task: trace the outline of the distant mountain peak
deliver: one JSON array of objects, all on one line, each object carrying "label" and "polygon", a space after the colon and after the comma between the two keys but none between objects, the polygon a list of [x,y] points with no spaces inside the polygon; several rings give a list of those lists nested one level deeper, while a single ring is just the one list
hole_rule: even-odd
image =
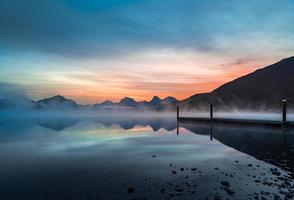
[{"label": "distant mountain peak", "polygon": [[37,102],[41,102],[54,101],[64,101],[68,100],[64,97],[60,95],[56,95],[54,96],[40,100]]},{"label": "distant mountain peak", "polygon": [[178,100],[176,98],[169,96],[165,98],[162,100],[164,103],[177,103]]},{"label": "distant mountain peak", "polygon": [[114,103],[110,100],[106,100],[101,103],[101,104],[106,103]]},{"label": "distant mountain peak", "polygon": [[101,103],[98,105],[105,106],[112,106],[114,103],[110,100],[106,100]]},{"label": "distant mountain peak", "polygon": [[38,103],[38,107],[42,109],[59,109],[63,110],[67,109],[76,108],[80,106],[74,101],[66,98],[60,95],[57,95],[52,97],[43,99],[44,100],[40,100],[36,103]]},{"label": "distant mountain peak", "polygon": [[132,98],[128,97],[124,97],[124,98],[120,100],[119,104],[123,106],[131,107],[135,107],[139,104]]},{"label": "distant mountain peak", "polygon": [[125,97],[119,101],[121,102],[120,103],[128,102],[132,101],[130,102],[134,102],[136,101],[132,98],[125,96],[127,97]]},{"label": "distant mountain peak", "polygon": [[155,95],[155,97],[154,95],[152,99],[161,99],[159,97]]},{"label": "distant mountain peak", "polygon": [[152,104],[157,103],[161,102],[161,100],[158,96],[154,96],[151,100],[150,103],[154,103]]},{"label": "distant mountain peak", "polygon": [[63,100],[67,100],[64,96],[58,95],[51,97],[51,99],[56,99]]}]

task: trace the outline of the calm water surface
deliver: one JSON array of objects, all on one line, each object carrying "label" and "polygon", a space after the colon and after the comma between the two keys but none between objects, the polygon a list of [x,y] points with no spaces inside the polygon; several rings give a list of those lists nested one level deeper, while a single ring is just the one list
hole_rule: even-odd
[{"label": "calm water surface", "polygon": [[202,123],[178,123],[174,118],[164,117],[32,117],[1,117],[0,126],[0,199],[6,200],[77,199],[180,199],[291,199],[294,194],[293,190],[294,131],[290,129],[282,129],[278,127],[258,127],[218,125],[213,125]]}]

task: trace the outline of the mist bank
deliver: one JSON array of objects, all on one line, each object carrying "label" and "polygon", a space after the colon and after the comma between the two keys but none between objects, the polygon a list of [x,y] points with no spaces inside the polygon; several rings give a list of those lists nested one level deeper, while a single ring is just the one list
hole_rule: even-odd
[{"label": "mist bank", "polygon": [[[32,113],[53,113],[60,114],[64,113],[77,114],[95,114],[100,113],[104,114],[117,113],[115,114],[124,113],[137,113],[141,114],[156,113],[175,113],[178,105],[180,112],[193,113],[209,113],[210,104],[213,104],[214,112],[225,113],[280,113],[282,108],[282,101],[275,104],[256,103],[234,104],[237,101],[233,101],[229,105],[212,101],[203,101],[201,100],[195,104],[187,106],[186,101],[180,101],[173,99],[161,99],[155,96],[151,101],[147,102],[148,101],[137,102],[132,99],[127,97],[117,103],[103,102],[99,104],[85,105],[78,104],[73,100],[72,100],[59,95],[37,101],[33,101],[25,97],[11,98],[0,99],[0,112],[2,113],[6,112]],[[287,102],[288,113],[294,112],[294,104],[291,100]]]},{"label": "mist bank", "polygon": [[[281,121],[282,119],[282,113],[278,112],[265,111],[261,112],[262,111],[246,110],[231,110],[230,112],[222,111],[217,111],[213,113],[213,117],[215,118],[232,119],[236,119],[257,120],[262,120],[277,121]],[[196,110],[192,111],[184,111],[180,112],[180,117],[210,118],[210,113],[202,110],[203,111]],[[288,112],[287,115],[287,121],[294,121],[294,112]]]},{"label": "mist bank", "polygon": [[176,112],[170,111],[160,111],[162,112],[154,111],[150,111],[146,110],[142,111],[134,110],[114,110],[116,111],[102,110],[102,109],[98,111],[90,110],[62,110],[64,111],[58,110],[45,110],[47,111],[41,110],[9,110],[1,111],[0,113],[0,117],[3,118],[59,118],[131,118],[154,118],[161,117],[172,118],[176,118]]},{"label": "mist bank", "polygon": [[[50,110],[45,111],[13,110],[0,111],[0,119],[8,118],[12,119],[16,118],[23,119],[36,119],[34,118],[43,119],[49,118],[56,119],[66,118],[69,119],[93,119],[97,118],[102,119],[134,119],[138,118],[143,119],[153,119],[168,118],[176,120],[177,115],[176,111],[151,111],[143,110],[145,111],[131,110],[114,110],[116,111],[102,110],[97,111],[76,110],[64,111]],[[282,121],[282,112],[277,112],[263,111],[263,112],[251,110],[236,110],[228,112],[222,111],[216,111],[212,114],[214,118],[235,119],[261,120],[278,121]],[[188,117],[209,118],[210,116],[209,111],[198,110],[194,110],[186,111],[180,110],[179,117]],[[294,121],[294,112],[287,112],[287,121]]]},{"label": "mist bank", "polygon": [[[26,98],[22,97],[6,99],[5,101],[0,102],[0,117],[21,118],[44,118],[48,117],[85,118],[93,118],[97,117],[104,118],[108,117],[113,118],[119,117],[128,118],[140,118],[145,117],[149,118],[166,117],[176,118],[176,107],[179,106],[180,116],[185,117],[205,117],[209,118],[209,110],[210,106],[209,102],[205,102],[207,105],[202,105],[195,108],[189,108],[189,109],[176,101],[165,101],[155,96],[150,102],[133,103],[135,101],[129,98],[125,98],[121,101],[117,103],[105,103],[90,105],[81,105],[72,100],[58,95],[53,97],[44,99],[39,101],[32,101]],[[278,121],[282,120],[281,105],[275,108],[273,107],[269,108],[265,106],[259,106],[258,108],[250,109],[244,106],[242,110],[237,106],[225,106],[214,104],[214,117],[219,118],[242,119],[249,119],[254,120],[254,119]],[[290,107],[287,112],[288,113],[287,120],[290,121],[294,121],[294,110]]]}]

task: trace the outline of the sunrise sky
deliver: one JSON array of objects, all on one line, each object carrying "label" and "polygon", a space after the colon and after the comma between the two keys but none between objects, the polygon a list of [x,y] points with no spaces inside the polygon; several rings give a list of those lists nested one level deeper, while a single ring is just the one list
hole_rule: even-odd
[{"label": "sunrise sky", "polygon": [[126,96],[132,97],[137,100],[149,99],[155,95],[162,97],[173,96],[179,99],[183,99],[196,93],[207,92],[230,80],[294,54],[294,0],[180,0],[26,0],[1,0],[0,9],[0,83],[22,88],[29,97],[35,100],[58,94],[71,98],[81,103],[95,103],[108,99],[116,101]]}]

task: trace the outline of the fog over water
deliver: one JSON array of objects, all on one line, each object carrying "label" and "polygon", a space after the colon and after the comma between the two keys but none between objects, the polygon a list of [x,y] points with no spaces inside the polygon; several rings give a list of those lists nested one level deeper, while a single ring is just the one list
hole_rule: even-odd
[{"label": "fog over water", "polygon": [[[164,111],[158,112],[150,110],[139,111],[135,109],[121,109],[123,110],[115,109],[104,109],[94,110],[90,108],[73,110],[69,109],[63,110],[54,109],[48,110],[29,110],[28,105],[30,101],[26,94],[26,91],[21,87],[16,85],[1,83],[0,81],[0,116],[13,117],[45,117],[49,116],[52,117],[56,116],[79,117],[116,117],[120,116],[125,117],[136,117],[140,116],[147,117],[158,117],[162,116],[169,117],[176,117],[176,111]],[[214,118],[222,118],[262,120],[281,121],[282,117],[281,111],[273,111],[268,109],[260,110],[244,110],[236,108],[234,109],[222,109],[216,108],[214,112]],[[198,110],[188,110],[180,108],[180,117],[209,117],[209,107],[204,107]],[[3,109],[1,111],[1,99],[14,104],[13,108],[7,110]],[[287,113],[287,121],[294,121],[294,110],[289,109]]]},{"label": "fog over water", "polygon": [[[240,119],[244,119],[261,120],[280,121],[282,120],[282,113],[274,112],[269,112],[263,111],[265,112],[260,112],[245,110],[244,111],[240,110],[236,110],[232,111],[227,111],[229,112],[222,111],[218,111],[213,113],[214,118],[221,118]],[[210,113],[209,112],[205,112],[199,111],[201,112],[193,111],[183,111],[185,112],[180,112],[180,116],[183,117],[204,117],[208,118],[210,117]],[[288,111],[287,116],[287,120],[290,121],[294,121],[294,113],[289,113]]]},{"label": "fog over water", "polygon": [[[60,116],[69,117],[109,117],[144,117],[150,118],[155,117],[167,117],[176,118],[176,111],[157,112],[153,111],[140,111],[132,110],[120,111],[116,111],[102,110],[102,109],[98,111],[26,111],[20,110],[4,111],[0,111],[0,116],[3,117],[42,117],[40,118],[47,117],[62,117]],[[282,113],[274,112],[258,112],[246,110],[245,111],[239,110],[235,110],[227,112],[223,111],[217,111],[213,113],[213,117],[216,118],[242,119],[262,120],[277,121],[282,121]],[[192,117],[209,118],[211,113],[201,111],[193,110],[195,111],[180,111],[180,117]],[[287,121],[294,121],[294,113],[288,111],[287,116]]]}]

